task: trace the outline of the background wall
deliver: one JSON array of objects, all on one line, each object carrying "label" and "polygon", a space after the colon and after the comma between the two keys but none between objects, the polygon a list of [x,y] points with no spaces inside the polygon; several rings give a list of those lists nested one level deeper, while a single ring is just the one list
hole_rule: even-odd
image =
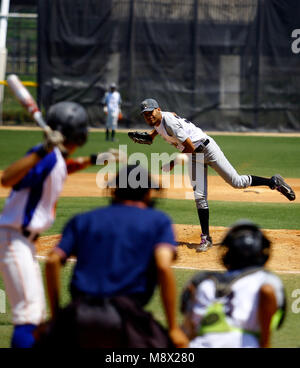
[{"label": "background wall", "polygon": [[74,99],[84,104],[89,110],[92,125],[102,120],[100,101],[109,83],[113,81],[118,84],[124,101],[123,110],[131,125],[140,124],[139,103],[146,97],[157,98],[163,109],[176,112],[196,122],[205,129],[216,130],[300,130],[299,97],[300,58],[292,49],[292,31],[297,28],[300,11],[299,1],[258,0],[179,0],[175,2],[170,0],[125,0],[101,1],[101,8],[98,1],[75,2],[70,0],[40,0],[39,5],[39,48],[40,52],[39,75],[41,101],[45,106],[62,99]]}]

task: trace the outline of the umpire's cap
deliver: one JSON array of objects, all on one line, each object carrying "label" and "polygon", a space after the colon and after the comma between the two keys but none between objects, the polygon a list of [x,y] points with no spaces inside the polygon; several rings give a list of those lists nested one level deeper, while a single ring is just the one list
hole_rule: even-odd
[{"label": "umpire's cap", "polygon": [[145,99],[141,104],[141,114],[145,112],[146,111],[152,111],[157,108],[159,108],[158,102],[154,99],[148,98],[150,99]]},{"label": "umpire's cap", "polygon": [[82,146],[86,142],[88,134],[88,116],[86,111],[83,106],[79,104],[74,102],[65,101],[63,102],[59,102],[55,104],[50,107],[47,113],[46,119],[47,123],[53,130],[57,130],[61,132],[65,139],[64,143],[73,143],[79,146]]},{"label": "umpire's cap", "polygon": [[153,180],[153,179],[146,169],[144,169],[141,165],[135,164],[137,165],[127,165],[122,167],[119,171],[115,179],[115,188],[113,192],[114,197],[116,202],[127,200],[138,201],[142,201],[145,199],[145,195],[152,189],[159,190],[161,189],[159,183]]},{"label": "umpire's cap", "polygon": [[263,266],[269,258],[270,248],[270,242],[257,225],[247,220],[240,220],[232,226],[225,236],[221,243],[224,246],[229,248],[223,258],[224,265],[229,269],[239,269],[254,266]]}]

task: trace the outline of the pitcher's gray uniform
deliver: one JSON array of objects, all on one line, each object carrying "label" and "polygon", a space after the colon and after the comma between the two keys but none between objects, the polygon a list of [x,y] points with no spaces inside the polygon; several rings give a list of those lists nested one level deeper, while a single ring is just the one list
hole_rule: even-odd
[{"label": "pitcher's gray uniform", "polygon": [[[270,178],[264,178],[251,175],[239,175],[227,159],[222,151],[214,139],[206,134],[198,127],[186,119],[182,118],[171,112],[165,112],[161,110],[156,100],[152,99],[146,99],[141,104],[141,111],[147,124],[155,129],[148,135],[153,139],[158,134],[169,143],[173,145],[180,151],[184,153],[193,153],[192,158],[193,162],[189,170],[189,174],[193,184],[193,175],[196,171],[196,175],[201,178],[200,185],[193,185],[195,201],[202,230],[201,238],[201,242],[196,249],[198,251],[205,251],[212,246],[212,240],[209,234],[209,209],[207,199],[207,165],[211,166],[228,184],[235,188],[246,188],[250,186],[257,186],[261,185],[268,186],[272,189],[276,189],[284,195],[290,200],[295,200],[295,194],[290,186],[288,186],[280,175],[275,175]],[[204,159],[199,158],[198,153],[203,153]],[[170,169],[172,170],[175,162],[171,163]]]},{"label": "pitcher's gray uniform", "polygon": [[[196,169],[196,173],[200,175],[204,174],[204,186],[194,186],[194,195],[197,207],[198,208],[208,208],[207,197],[207,165],[209,165],[229,184],[235,188],[245,188],[251,185],[252,179],[250,175],[239,175],[227,159],[216,142],[199,128],[189,121],[171,113],[162,111],[162,121],[160,125],[154,128],[161,137],[173,145],[183,153],[184,147],[181,142],[183,142],[188,138],[190,138],[195,148],[195,152],[199,148],[199,153],[202,152],[204,156],[204,166],[200,156],[198,159],[194,156],[194,161],[197,165]],[[189,171],[190,175],[191,177],[191,171]]]}]

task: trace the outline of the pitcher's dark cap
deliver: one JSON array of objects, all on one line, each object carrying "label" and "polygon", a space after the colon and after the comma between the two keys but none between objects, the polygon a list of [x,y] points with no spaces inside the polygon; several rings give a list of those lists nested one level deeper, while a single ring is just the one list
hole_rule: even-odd
[{"label": "pitcher's dark cap", "polygon": [[156,100],[152,99],[145,99],[141,104],[141,114],[145,112],[146,111],[152,111],[157,108],[159,108],[159,106]]}]

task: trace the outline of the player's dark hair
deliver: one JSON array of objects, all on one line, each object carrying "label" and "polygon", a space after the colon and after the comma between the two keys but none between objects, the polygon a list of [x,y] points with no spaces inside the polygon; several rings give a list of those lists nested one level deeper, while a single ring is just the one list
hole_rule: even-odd
[{"label": "player's dark hair", "polygon": [[146,200],[146,196],[151,189],[159,189],[157,183],[154,183],[152,179],[150,174],[143,168],[139,165],[127,165],[120,170],[116,177],[115,188],[113,192],[112,203],[118,203],[122,202],[126,200],[137,201],[144,201],[150,208],[155,204],[153,199]]},{"label": "player's dark hair", "polygon": [[227,269],[232,270],[242,269],[247,267],[258,266],[264,266],[269,257],[270,249],[270,242],[256,225],[249,222],[244,222],[236,225],[231,228],[225,237],[221,244],[228,248],[223,257],[223,263]]}]

